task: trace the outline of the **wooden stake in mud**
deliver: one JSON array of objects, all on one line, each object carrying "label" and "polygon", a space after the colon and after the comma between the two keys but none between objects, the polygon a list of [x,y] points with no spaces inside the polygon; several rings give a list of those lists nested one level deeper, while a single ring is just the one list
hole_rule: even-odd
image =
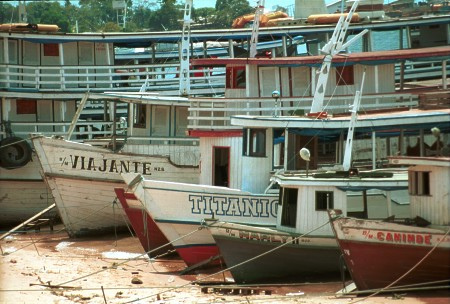
[{"label": "wooden stake in mud", "polygon": [[105,303],[106,304],[107,304],[107,302],[104,290],[103,286],[101,286],[101,288],[103,295]]}]

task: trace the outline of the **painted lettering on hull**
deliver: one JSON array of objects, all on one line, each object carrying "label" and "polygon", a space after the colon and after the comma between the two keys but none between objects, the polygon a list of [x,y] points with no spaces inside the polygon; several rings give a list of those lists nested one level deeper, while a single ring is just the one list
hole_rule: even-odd
[{"label": "painted lettering on hull", "polygon": [[303,238],[288,235],[274,234],[269,234],[257,232],[249,231],[238,230],[227,228],[225,230],[225,234],[231,237],[242,239],[244,239],[261,242],[278,243],[282,243],[301,244],[310,243],[311,239],[303,237]]},{"label": "painted lettering on hull", "polygon": [[433,241],[433,234],[413,233],[402,232],[388,231],[383,231],[363,230],[362,234],[365,239],[369,239],[384,243],[392,243],[410,245],[432,245]]},{"label": "painted lettering on hull", "polygon": [[105,158],[99,159],[77,155],[70,155],[67,157],[60,157],[59,160],[61,166],[73,169],[91,171],[95,171],[107,173],[140,173],[144,175],[152,175],[152,172],[164,172],[166,168],[159,166],[152,166],[152,162],[145,162],[126,160],[121,160],[109,159]]},{"label": "painted lettering on hull", "polygon": [[244,197],[234,197],[205,195],[189,194],[189,201],[191,204],[191,214],[202,214],[212,216],[231,216],[244,217],[267,218],[276,218],[278,201],[277,197],[273,199],[266,198]]}]

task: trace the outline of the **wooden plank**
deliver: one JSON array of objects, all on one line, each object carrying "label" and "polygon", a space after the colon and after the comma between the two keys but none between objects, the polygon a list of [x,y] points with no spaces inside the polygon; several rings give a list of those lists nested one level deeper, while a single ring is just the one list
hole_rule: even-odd
[{"label": "wooden plank", "polygon": [[46,212],[52,209],[56,206],[55,203],[51,205],[38,213],[24,222],[13,228],[4,234],[0,236],[0,240],[4,238],[12,233],[17,230],[26,225],[40,216]]}]

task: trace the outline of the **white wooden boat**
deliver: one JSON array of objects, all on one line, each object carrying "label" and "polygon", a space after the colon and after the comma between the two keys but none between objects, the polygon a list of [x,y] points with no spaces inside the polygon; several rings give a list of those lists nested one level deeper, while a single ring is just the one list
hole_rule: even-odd
[{"label": "white wooden boat", "polygon": [[225,218],[232,222],[247,223],[258,226],[275,226],[278,201],[278,194],[253,194],[242,190],[223,187],[159,181],[151,180],[140,175],[130,173],[122,175],[124,180],[160,229],[172,243],[177,252],[189,266],[202,262],[218,255],[218,249],[209,231],[204,227],[204,218]]},{"label": "white wooden boat", "polygon": [[[340,206],[345,213],[351,214],[351,209],[359,211],[352,214],[373,218],[380,218],[387,214],[387,206],[395,205],[390,199],[391,191],[399,192],[407,187],[407,173],[397,172],[391,177],[365,177],[356,175],[345,177],[340,176],[332,177],[315,177],[312,173],[308,176],[304,173],[288,174],[278,174],[271,178],[280,185],[280,199],[276,227],[270,228],[255,227],[251,224],[239,224],[231,223],[224,217],[219,217],[218,221],[210,223],[209,229],[227,266],[237,284],[243,284],[279,282],[302,282],[325,275],[331,275],[338,277],[342,266],[340,262],[340,252],[328,219],[327,209],[333,206]],[[387,197],[382,195],[368,198],[359,191],[369,191],[374,188],[388,191]],[[356,197],[352,197],[347,194],[352,191],[360,194]],[[364,205],[361,200],[366,200]]]},{"label": "white wooden boat", "polygon": [[[321,56],[262,59],[198,59],[193,61],[194,65],[215,66],[226,65],[228,83],[224,98],[190,98],[191,105],[188,129],[191,136],[199,137],[201,161],[200,187],[168,183],[159,181],[153,188],[151,179],[144,178],[135,185],[130,181],[134,178],[125,178],[132,192],[139,187],[146,194],[136,195],[143,203],[162,231],[171,229],[171,234],[166,236],[170,241],[182,239],[192,247],[212,244],[207,232],[202,239],[184,240],[184,235],[199,224],[198,220],[185,218],[191,211],[190,204],[185,204],[186,210],[152,210],[152,205],[163,206],[171,196],[181,188],[184,196],[180,201],[187,203],[189,192],[199,191],[214,192],[213,186],[227,187],[251,193],[254,197],[266,193],[271,175],[279,169],[290,170],[304,168],[304,163],[298,162],[297,150],[303,140],[313,142],[314,161],[320,155],[319,151],[326,151],[327,147],[332,147],[333,151],[323,153],[333,157],[330,163],[339,163],[343,150],[339,139],[349,124],[349,117],[325,115],[324,119],[303,117],[297,110],[311,109],[312,97],[296,98],[299,94],[311,95],[314,90],[308,84],[318,71],[315,65],[323,61]],[[395,91],[394,62],[399,59],[429,57],[444,59],[450,54],[450,47],[428,49],[350,54],[342,57],[334,54],[333,62],[354,65],[351,73],[355,81],[337,89],[337,95],[326,109],[331,113],[345,112],[350,96],[346,94],[360,85],[359,81],[366,67],[369,79],[376,79],[366,89],[361,108],[387,108],[391,112],[401,104],[416,106],[419,92],[398,99],[403,94]],[[364,159],[380,149],[372,142],[376,135],[393,130],[388,124],[393,122],[398,133],[403,127],[405,132],[410,131],[411,121],[425,123],[416,126],[415,131],[435,124],[446,125],[450,116],[448,110],[433,110],[416,116],[414,110],[406,115],[399,113],[390,117],[386,124],[387,116],[376,117],[368,115],[361,120],[362,133],[376,130],[371,139],[355,140],[355,146],[366,152],[355,153],[355,160]],[[323,98],[328,99],[336,87],[338,68],[330,64],[330,83],[323,85]],[[330,133],[332,140],[319,143],[318,129],[322,131],[325,139]],[[328,159],[311,164],[313,169],[330,164]],[[176,222],[178,216],[166,212],[180,212],[184,217]],[[277,95],[272,96],[273,89],[279,90]],[[398,147],[403,145],[404,139],[400,139]],[[388,146],[387,155],[392,153]],[[341,147],[339,152],[333,147]],[[181,227],[184,221],[187,228]],[[399,120],[404,115],[406,119]],[[221,188],[215,191],[225,191]],[[229,196],[224,196],[225,202]],[[313,80],[314,86],[319,87]]]},{"label": "white wooden boat", "polygon": [[[178,244],[180,249],[185,241],[193,248],[211,244],[211,236],[201,231],[203,239],[183,238],[184,234],[192,230],[199,222],[197,215],[192,215],[192,208],[189,203],[189,193],[205,191],[213,197],[215,190],[226,202],[230,196],[223,193],[224,188],[215,188],[211,186],[227,187],[250,193],[257,199],[259,195],[265,195],[271,175],[276,171],[283,168],[289,170],[296,167],[295,161],[298,150],[283,133],[288,131],[290,122],[298,119],[304,122],[301,129],[314,131],[313,124],[328,125],[328,131],[340,133],[348,128],[349,118],[336,118],[323,120],[297,116],[296,109],[310,109],[312,98],[300,98],[294,97],[306,92],[312,94],[313,89],[308,86],[308,80],[313,79],[318,71],[312,66],[323,61],[322,57],[301,57],[262,59],[194,59],[193,64],[207,66],[225,65],[227,69],[227,87],[224,98],[190,98],[191,105],[188,129],[191,136],[198,136],[200,140],[201,161],[200,186],[159,182],[153,187],[153,180],[145,178],[137,184],[132,183],[133,178],[125,178],[132,192],[139,187],[142,192],[140,196],[135,193],[164,233],[164,228],[172,231],[167,237],[170,241],[182,239]],[[377,60],[384,63],[391,62],[381,69],[368,67],[370,78],[375,77],[378,84],[383,80],[384,86],[370,86],[365,91],[374,94],[362,101],[364,107],[391,108],[405,102],[413,106],[415,97],[409,95],[408,101],[391,102],[400,96],[395,93],[394,62],[399,58],[412,58],[431,55],[430,50],[396,52],[361,54],[351,54],[343,58],[336,56],[331,59],[349,64],[354,63],[356,68],[352,70],[355,80],[359,80],[365,68],[357,66],[355,62],[370,62],[377,65]],[[359,84],[355,82],[339,89],[339,93],[344,95],[336,97],[336,104],[331,105],[330,112],[338,113],[346,110],[349,98],[345,93],[349,89],[353,89]],[[152,209],[152,206],[160,206],[184,202],[176,209]],[[324,85],[324,97],[332,93],[335,86],[332,82]],[[433,122],[445,122],[449,113],[444,111]],[[242,114],[247,114],[252,120],[242,128],[241,121]],[[450,48],[442,48],[435,53],[437,59],[443,54],[448,54]],[[282,126],[272,129],[270,125],[284,120],[289,121]],[[336,81],[335,75],[336,67],[330,65],[330,78]],[[180,194],[180,199],[169,203],[167,198],[171,197]],[[272,97],[273,88],[282,92]],[[284,141],[284,150],[280,144],[279,137]],[[380,118],[377,127],[385,125]],[[240,126],[233,125],[230,121],[238,121]],[[186,210],[177,210],[185,205]],[[367,123],[371,125],[373,121],[369,119]],[[294,116],[286,116],[294,112]],[[368,147],[373,143],[369,140]]]},{"label": "white wooden boat", "polygon": [[435,156],[433,157],[394,157],[389,160],[395,164],[412,165],[409,169],[409,179],[410,207],[408,221],[379,221],[353,218],[344,216],[339,210],[332,210],[330,214],[335,234],[349,271],[356,285],[359,290],[368,290],[373,292],[382,291],[386,292],[392,289],[430,287],[434,285],[448,285],[448,279],[450,275],[450,227],[449,175],[450,161],[449,157]]},{"label": "white wooden boat", "polygon": [[[167,100],[161,97],[136,95],[138,96],[116,97],[121,100],[137,102],[135,111],[131,111],[131,115],[142,115],[142,122],[131,116],[128,120],[134,122],[129,126],[126,141],[120,149],[115,150],[83,143],[79,143],[55,137],[36,136],[32,140],[41,165],[44,178],[51,190],[62,219],[70,236],[102,232],[125,226],[126,220],[121,207],[115,199],[114,188],[125,186],[119,174],[130,172],[139,173],[145,176],[168,181],[179,181],[193,183],[198,183],[199,173],[199,160],[197,139],[187,138],[184,134],[183,123],[186,119],[187,111],[186,99],[172,97]],[[103,144],[113,146],[114,138]],[[150,134],[153,136],[136,136],[140,134]],[[114,98],[109,94],[107,98]]]}]

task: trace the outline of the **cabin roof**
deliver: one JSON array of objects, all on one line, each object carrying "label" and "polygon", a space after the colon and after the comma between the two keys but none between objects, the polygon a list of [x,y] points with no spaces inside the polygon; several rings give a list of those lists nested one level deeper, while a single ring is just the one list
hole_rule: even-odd
[{"label": "cabin roof", "polygon": [[400,156],[397,156],[393,157],[388,157],[389,161],[389,163],[393,164],[408,165],[424,165],[433,166],[446,167],[450,167],[450,157],[445,157],[441,156],[439,157],[433,156],[435,157],[428,157]]},{"label": "cabin roof", "polygon": [[[450,46],[435,47],[414,49],[392,50],[384,51],[362,52],[346,54],[339,54],[333,57],[333,64],[338,65],[365,64],[369,65],[391,63],[407,60],[411,61],[416,60],[425,61],[446,60],[450,59]],[[199,66],[209,66],[238,65],[244,65],[248,64],[252,65],[275,66],[321,66],[324,56],[320,55],[314,56],[281,57],[275,58],[219,58],[197,59],[192,60],[192,65]]]},{"label": "cabin roof", "polygon": [[[362,135],[376,131],[378,136],[393,136],[397,134],[402,130],[408,133],[408,130],[429,129],[435,127],[439,128],[444,133],[450,132],[450,109],[436,109],[430,110],[412,109],[402,111],[367,114],[359,114],[355,128],[355,135]],[[281,116],[277,117],[267,116],[256,116],[240,115],[231,117],[231,125],[252,128],[289,128],[289,132],[307,136],[316,136],[329,139],[339,137],[342,131],[348,129],[350,121],[350,116],[330,116],[324,119],[310,118],[303,116]]]},{"label": "cabin roof", "polygon": [[[5,37],[24,40],[37,43],[60,43],[84,41],[121,44],[125,47],[143,47],[150,46],[151,43],[164,42],[178,42],[181,38],[181,31],[146,32],[132,33],[62,33],[58,32],[54,33],[38,32],[15,32],[5,31],[0,33],[0,37]],[[450,21],[450,15],[442,16],[425,16],[391,20],[373,21],[369,22],[350,24],[349,28],[349,32],[357,33],[365,29],[384,31],[399,29],[408,26],[423,26],[437,24],[448,24]],[[329,25],[306,25],[274,27],[260,28],[258,34],[259,40],[286,37],[291,37],[334,32],[335,24]],[[244,28],[242,29],[229,29],[195,30],[191,30],[191,42],[212,41],[221,41],[245,39],[251,39],[252,28]]]},{"label": "cabin roof", "polygon": [[188,98],[183,97],[171,96],[158,95],[154,93],[140,92],[106,92],[104,93],[90,93],[89,96],[90,99],[95,99],[116,101],[128,103],[141,104],[153,104],[162,105],[160,104],[169,105],[181,105],[188,106],[189,102]]},{"label": "cabin roof", "polygon": [[389,191],[396,190],[407,189],[408,185],[408,176],[406,171],[392,172],[394,173],[392,177],[376,177],[362,178],[357,176],[347,177],[322,177],[318,178],[314,177],[312,173],[307,174],[304,172],[297,171],[291,172],[288,171],[276,174],[271,177],[271,181],[275,181],[281,186],[327,186],[325,187],[333,186],[343,191],[360,191],[374,189]]}]

